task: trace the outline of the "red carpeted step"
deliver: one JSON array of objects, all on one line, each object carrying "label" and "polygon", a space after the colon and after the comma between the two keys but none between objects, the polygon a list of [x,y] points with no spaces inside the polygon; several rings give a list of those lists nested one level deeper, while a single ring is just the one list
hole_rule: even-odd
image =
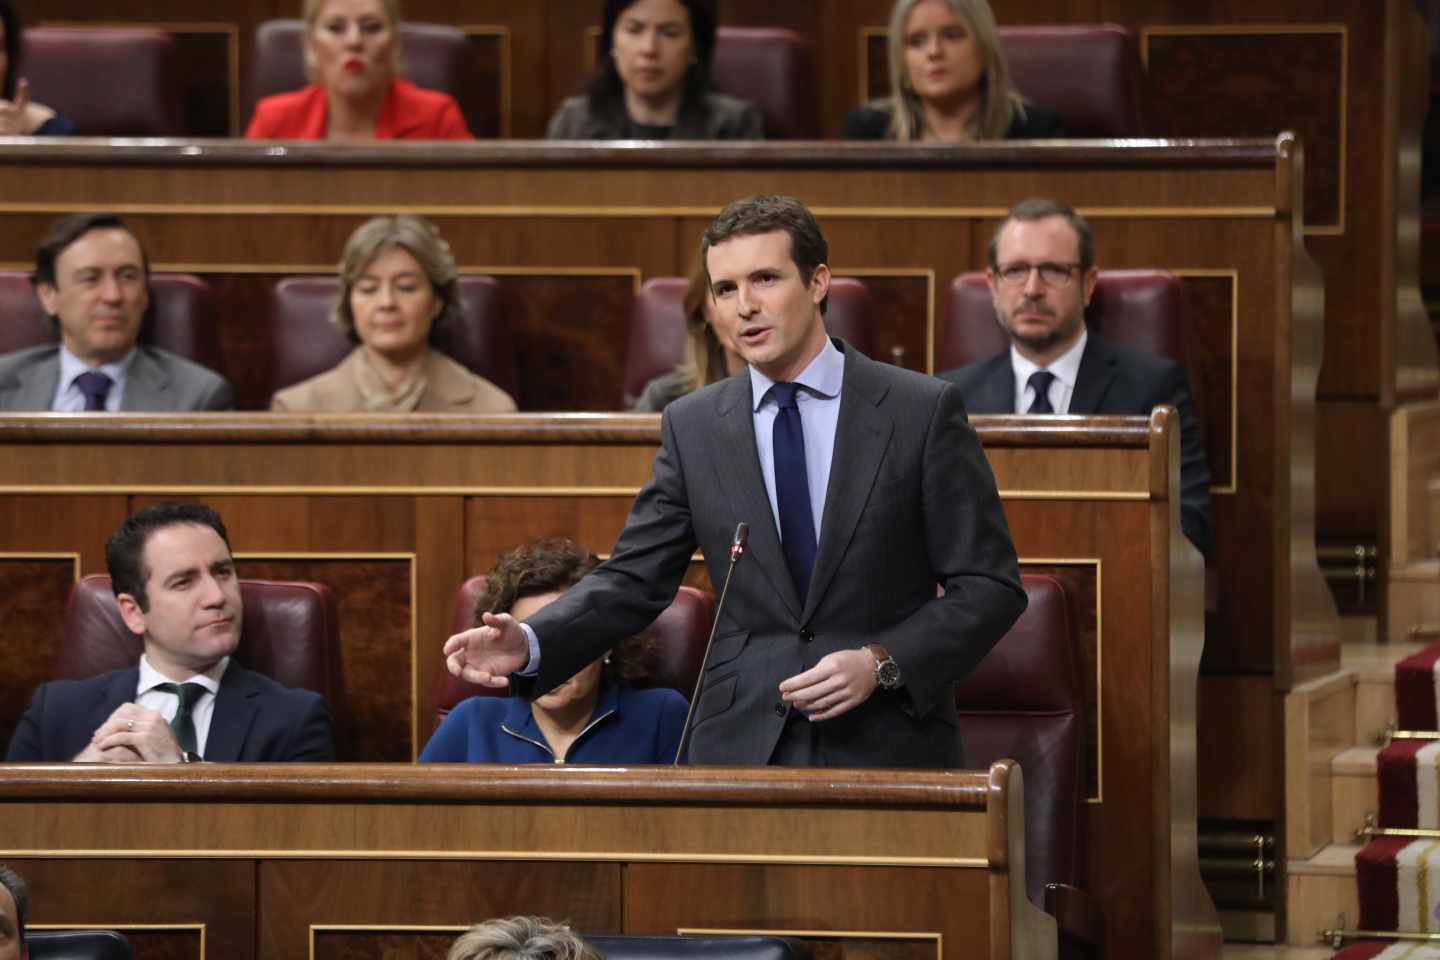
[{"label": "red carpeted step", "polygon": [[1440,960],[1440,947],[1408,941],[1360,941],[1347,947],[1332,956],[1331,960]]},{"label": "red carpeted step", "polygon": [[1332,960],[1373,960],[1392,943],[1382,941],[1362,941],[1350,945],[1333,955]]},{"label": "red carpeted step", "polygon": [[1397,856],[1412,841],[1408,838],[1392,837],[1380,837],[1370,842],[1356,854],[1355,861],[1360,915],[1357,922],[1357,929],[1390,931],[1401,929],[1399,922],[1399,897],[1397,883],[1398,871]]},{"label": "red carpeted step", "polygon": [[[1417,780],[1417,755],[1430,741],[1408,740],[1394,740],[1377,754],[1377,775],[1379,783],[1379,802],[1378,825],[1387,828],[1414,828],[1418,825],[1419,791]],[[1428,771],[1427,784],[1434,785],[1434,773]],[[1431,796],[1431,807],[1434,800]]]},{"label": "red carpeted step", "polygon": [[1440,725],[1437,721],[1437,690],[1435,672],[1436,665],[1440,660],[1440,644],[1434,644],[1396,663],[1395,681],[1397,720],[1399,728],[1403,730],[1438,730]]}]

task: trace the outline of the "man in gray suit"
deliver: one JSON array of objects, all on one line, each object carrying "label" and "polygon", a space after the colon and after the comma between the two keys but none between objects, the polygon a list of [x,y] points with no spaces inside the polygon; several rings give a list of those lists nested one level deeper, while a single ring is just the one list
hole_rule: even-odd
[{"label": "man in gray suit", "polygon": [[234,398],[230,384],[213,371],[160,348],[136,344],[140,328],[150,307],[149,262],[137,239],[118,217],[105,214],[72,215],[55,223],[37,252],[33,282],[42,307],[60,333],[60,343],[23,349],[0,357],[0,411],[177,411],[234,409]]},{"label": "man in gray suit", "polygon": [[690,758],[698,763],[914,767],[957,767],[963,764],[952,684],[976,665],[1025,608],[1015,554],[990,469],[953,385],[868,359],[826,333],[822,317],[830,281],[826,243],[812,215],[797,199],[754,196],[729,205],[706,231],[702,249],[721,333],[748,362],[748,371],[674,401],[664,412],[653,478],[639,494],[610,559],[524,625],[505,615],[486,615],[482,626],[450,638],[444,646],[450,670],[469,681],[503,688],[511,681],[532,697],[553,688],[655,618],[674,596],[696,545],[703,550],[712,583],[723,583],[737,521],[750,524],[748,555],[737,564],[694,714]]}]

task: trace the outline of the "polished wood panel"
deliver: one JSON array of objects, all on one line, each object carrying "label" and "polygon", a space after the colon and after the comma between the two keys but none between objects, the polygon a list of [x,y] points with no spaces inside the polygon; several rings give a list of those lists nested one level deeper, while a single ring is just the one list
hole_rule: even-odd
[{"label": "polished wood panel", "polygon": [[[19,856],[7,853],[4,862],[23,876],[31,889],[28,922],[38,927],[117,927],[130,939],[136,956],[161,960],[201,960],[220,957],[242,959],[255,958],[255,931],[258,920],[255,864],[247,860],[209,861],[74,856],[66,854],[64,844]],[[7,830],[6,847],[19,848],[38,837]]]},{"label": "polished wood panel", "polygon": [[1199,683],[1197,712],[1199,815],[1207,819],[1255,821],[1274,821],[1276,811],[1284,807],[1282,759],[1285,755],[1279,707],[1273,686],[1263,677],[1203,676]]},{"label": "polished wood panel", "polygon": [[76,580],[79,556],[65,557],[29,556],[0,554],[0,578],[16,621],[28,625],[35,643],[10,658],[10,666],[0,677],[0,729],[6,742],[29,702],[34,689],[50,677],[57,654],[63,627],[65,604]]}]

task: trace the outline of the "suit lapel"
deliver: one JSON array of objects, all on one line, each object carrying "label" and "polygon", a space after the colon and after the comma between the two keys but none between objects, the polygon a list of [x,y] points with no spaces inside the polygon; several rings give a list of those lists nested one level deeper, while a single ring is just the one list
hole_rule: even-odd
[{"label": "suit lapel", "polygon": [[893,424],[879,408],[889,387],[871,374],[875,363],[863,357],[853,348],[845,345],[846,362],[839,414],[816,559],[802,622],[810,618],[834,575],[855,531],[855,527],[887,449]]},{"label": "suit lapel", "polygon": [[215,701],[204,757],[209,762],[233,762],[238,760],[258,708],[257,698],[258,690],[250,673],[242,668],[233,659],[225,670]]},{"label": "suit lapel", "polygon": [[996,414],[1006,414],[1015,413],[1015,378],[1009,351],[1007,350],[988,360],[976,390],[971,392],[970,401],[967,405],[967,413]]},{"label": "suit lapel", "polygon": [[170,409],[167,395],[170,378],[161,366],[142,348],[138,348],[126,374],[125,386],[121,404],[121,411],[153,411]]},{"label": "suit lapel", "polygon": [[714,461],[718,482],[730,501],[734,515],[745,520],[750,528],[747,550],[753,562],[763,568],[792,615],[799,618],[801,604],[781,548],[779,536],[756,452],[751,384],[748,372],[725,380],[724,392],[717,408],[720,431],[719,454]]},{"label": "suit lapel", "polygon": [[109,681],[99,689],[83,725],[91,734],[101,726],[121,705],[135,700],[138,683],[138,666],[112,673]]},{"label": "suit lapel", "polygon": [[59,384],[60,368],[58,346],[43,359],[30,363],[16,371],[0,385],[0,391],[14,393],[4,404],[4,408],[20,411],[50,411]]},{"label": "suit lapel", "polygon": [[1077,374],[1075,387],[1069,407],[1069,414],[1092,414],[1097,413],[1105,393],[1115,376],[1113,365],[1113,356],[1104,343],[1092,331],[1088,336]]}]

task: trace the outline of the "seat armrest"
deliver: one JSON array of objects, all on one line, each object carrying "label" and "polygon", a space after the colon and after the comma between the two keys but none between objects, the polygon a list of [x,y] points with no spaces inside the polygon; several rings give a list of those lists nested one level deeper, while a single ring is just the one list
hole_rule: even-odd
[{"label": "seat armrest", "polygon": [[1105,926],[1103,910],[1098,900],[1085,892],[1069,884],[1050,883],[1045,886],[1044,910],[1054,917],[1060,932],[1061,944],[1061,957],[1096,958],[1104,956]]}]

